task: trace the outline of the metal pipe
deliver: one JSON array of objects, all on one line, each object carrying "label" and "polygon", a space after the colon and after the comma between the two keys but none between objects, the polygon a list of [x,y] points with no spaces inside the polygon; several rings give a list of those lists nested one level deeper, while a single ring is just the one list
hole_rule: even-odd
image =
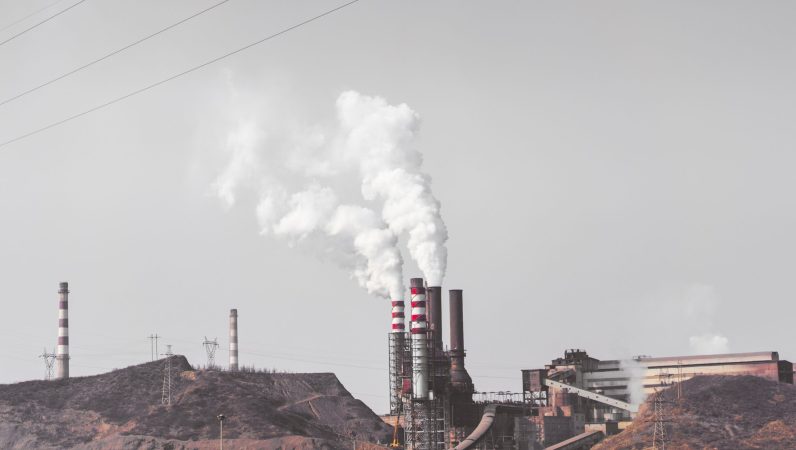
[{"label": "metal pipe", "polygon": [[238,316],[237,309],[230,309],[229,326],[229,371],[238,371],[238,327],[237,320]]},{"label": "metal pipe", "polygon": [[68,321],[68,297],[69,291],[68,286],[68,282],[61,282],[59,288],[59,321],[56,358],[57,364],[57,368],[56,379],[65,379],[69,378],[69,344]]},{"label": "metal pipe", "polygon": [[418,399],[428,399],[428,357],[427,334],[426,299],[426,291],[421,278],[412,278],[410,282],[411,306],[411,328],[413,384],[413,398]]}]

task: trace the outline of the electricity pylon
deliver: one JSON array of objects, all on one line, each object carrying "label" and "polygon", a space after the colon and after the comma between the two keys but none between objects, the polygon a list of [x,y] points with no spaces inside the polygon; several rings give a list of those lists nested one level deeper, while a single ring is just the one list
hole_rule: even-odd
[{"label": "electricity pylon", "polygon": [[56,353],[48,353],[45,346],[42,354],[38,357],[43,358],[45,365],[46,369],[45,376],[45,380],[51,380],[53,375],[53,369],[56,358]]},{"label": "electricity pylon", "polygon": [[217,349],[219,345],[216,337],[212,342],[205,336],[203,343],[207,354],[207,367],[211,369],[215,367],[215,354]]},{"label": "electricity pylon", "polygon": [[171,345],[167,345],[167,352],[163,355],[167,357],[166,358],[162,390],[162,401],[161,401],[163,405],[171,405],[171,396],[172,374],[171,361],[173,354],[171,350]]}]

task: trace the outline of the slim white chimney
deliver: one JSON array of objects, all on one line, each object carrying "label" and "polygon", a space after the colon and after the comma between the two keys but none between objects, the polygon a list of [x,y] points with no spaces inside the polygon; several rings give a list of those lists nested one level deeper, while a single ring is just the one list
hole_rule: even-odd
[{"label": "slim white chimney", "polygon": [[238,371],[238,342],[237,309],[230,309],[229,326],[229,371]]},{"label": "slim white chimney", "polygon": [[61,282],[59,292],[59,317],[58,336],[56,358],[57,366],[56,379],[65,379],[69,378],[69,344],[68,321],[68,297],[69,291],[67,282]]}]

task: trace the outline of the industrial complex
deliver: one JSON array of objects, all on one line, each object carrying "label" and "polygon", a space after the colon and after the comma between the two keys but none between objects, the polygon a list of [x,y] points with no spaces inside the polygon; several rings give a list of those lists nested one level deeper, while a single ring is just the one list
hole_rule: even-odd
[{"label": "industrial complex", "polygon": [[[749,375],[793,385],[793,365],[772,351],[765,352],[667,357],[638,356],[630,360],[599,360],[581,349],[569,349],[542,368],[521,370],[522,393],[488,397],[478,392],[465,366],[463,291],[458,289],[449,290],[449,339],[447,347],[443,341],[442,287],[427,286],[422,278],[412,278],[410,282],[409,315],[404,300],[393,300],[391,304],[391,328],[388,334],[390,412],[384,419],[394,428],[391,447],[411,450],[476,449],[587,449],[606,436],[618,433],[632,421],[645,397],[669,388],[678,389],[682,382],[700,375]],[[59,285],[59,309],[56,379],[69,378],[68,282]],[[238,371],[238,310],[231,308],[229,319],[229,371]],[[171,384],[170,375],[164,382],[164,393]]]},{"label": "industrial complex", "polygon": [[604,436],[617,433],[631,421],[644,397],[699,375],[752,375],[793,385],[793,365],[780,359],[777,352],[768,352],[671,357],[636,357],[629,361],[595,359],[582,349],[570,349],[543,368],[522,370],[522,396],[506,395],[501,398],[480,398],[465,367],[463,308],[462,290],[449,290],[450,339],[448,348],[443,345],[442,287],[425,285],[422,279],[415,278],[410,281],[411,299],[408,332],[404,300],[392,301],[392,326],[388,337],[389,359],[390,414],[396,430],[393,446],[427,450],[483,448],[488,449],[573,449],[589,448]]}]

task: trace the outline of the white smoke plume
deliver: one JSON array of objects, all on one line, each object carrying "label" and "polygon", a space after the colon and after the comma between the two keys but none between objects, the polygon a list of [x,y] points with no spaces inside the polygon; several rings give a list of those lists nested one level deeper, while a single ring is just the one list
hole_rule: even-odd
[{"label": "white smoke plume", "polygon": [[729,352],[729,339],[714,330],[714,320],[719,308],[720,302],[713,286],[702,284],[695,284],[688,287],[685,294],[685,317],[691,322],[693,327],[704,330],[698,334],[689,337],[689,343],[692,354],[716,354]]},{"label": "white smoke plume", "polygon": [[696,336],[691,336],[689,339],[690,346],[693,352],[697,354],[714,354],[729,353],[729,339],[721,335],[707,333]]},{"label": "white smoke plume", "polygon": [[262,234],[286,240],[290,246],[312,251],[322,258],[333,261],[350,271],[353,278],[372,295],[388,298],[399,299],[403,297],[402,274],[403,261],[399,250],[397,237],[373,211],[361,206],[341,204],[334,190],[309,181],[306,188],[291,193],[272,168],[281,166],[284,161],[274,157],[275,152],[268,152],[268,143],[263,133],[252,131],[251,122],[243,122],[228,135],[227,146],[231,154],[230,162],[213,185],[214,191],[229,207],[235,204],[237,191],[244,185],[256,186],[260,192],[256,213]]},{"label": "white smoke plume", "polygon": [[[440,204],[431,192],[431,178],[421,170],[423,156],[412,146],[419,126],[419,116],[405,104],[392,106],[383,99],[348,91],[339,96],[336,103],[337,123],[334,127],[314,127],[297,132],[285,129],[268,129],[266,133],[246,120],[228,135],[227,147],[231,154],[230,162],[213,185],[216,193],[229,207],[235,203],[235,192],[245,185],[255,185],[260,195],[257,214],[262,234],[284,239],[292,246],[307,248],[348,268],[361,285],[374,295],[402,298],[402,261],[397,238],[406,235],[408,251],[430,285],[440,285],[445,274],[447,259],[447,230],[440,214]],[[342,202],[331,186],[350,178],[358,179],[362,198],[359,202]],[[381,212],[377,214],[371,206],[376,206]]]},{"label": "white smoke plume", "polygon": [[646,398],[646,394],[644,390],[644,381],[647,369],[640,363],[638,359],[633,358],[620,361],[620,368],[628,375],[629,379],[627,388],[629,393],[629,402],[632,404],[642,404]]},{"label": "white smoke plume", "polygon": [[382,217],[396,234],[408,236],[407,248],[430,285],[440,285],[445,274],[447,262],[447,230],[440,213],[440,204],[431,192],[431,178],[421,171],[422,156],[412,145],[419,126],[419,116],[405,104],[391,106],[383,98],[366,96],[352,91],[341,93],[337,101],[337,111],[341,129],[341,139],[339,143],[345,160],[356,162],[362,178],[362,193],[366,200],[379,200],[383,202]]}]

